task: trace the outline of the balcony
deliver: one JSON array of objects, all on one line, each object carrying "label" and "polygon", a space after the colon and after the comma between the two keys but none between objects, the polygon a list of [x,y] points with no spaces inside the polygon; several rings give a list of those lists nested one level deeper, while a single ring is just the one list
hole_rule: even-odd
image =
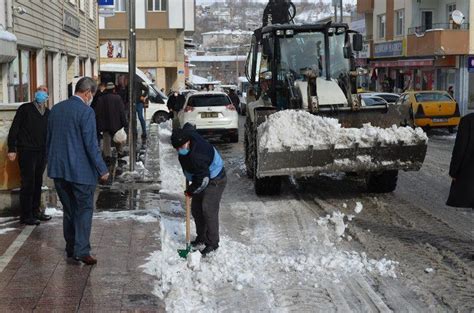
[{"label": "balcony", "polygon": [[372,13],[374,9],[374,0],[358,0],[357,3],[357,12],[360,13]]},{"label": "balcony", "polygon": [[424,26],[409,28],[407,39],[407,56],[435,56],[458,55],[469,54],[469,24],[465,24],[461,25],[456,28],[453,24],[444,23],[442,24],[434,24],[428,29]]}]

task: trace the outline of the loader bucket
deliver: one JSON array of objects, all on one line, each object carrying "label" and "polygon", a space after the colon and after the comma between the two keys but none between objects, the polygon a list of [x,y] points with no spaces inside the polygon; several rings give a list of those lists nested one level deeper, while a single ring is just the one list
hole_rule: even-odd
[{"label": "loader bucket", "polygon": [[[304,147],[286,146],[276,151],[262,148],[260,144],[263,128],[259,127],[257,139],[257,161],[256,176],[259,178],[273,176],[284,176],[288,175],[301,176],[308,176],[323,172],[377,172],[393,170],[416,171],[421,168],[427,151],[427,140],[425,135],[414,134],[412,142],[403,138],[395,142],[380,142],[375,139],[368,144],[361,145],[357,143],[342,147],[332,144]],[[383,108],[368,108],[356,112],[349,110],[340,110],[336,112],[319,112],[319,115],[336,118],[343,128],[362,128],[364,124],[369,123],[374,126],[384,129],[390,128],[394,125],[403,126],[407,124],[407,114],[402,107],[391,106]],[[266,112],[265,120],[278,113],[269,114]],[[321,130],[314,129],[310,131],[316,134]]]},{"label": "loader bucket", "polygon": [[357,147],[341,149],[333,149],[318,150],[311,147],[307,150],[303,151],[292,151],[288,148],[286,151],[272,152],[266,150],[258,152],[257,173],[257,177],[280,176],[288,175],[301,176],[308,176],[323,172],[373,172],[391,170],[395,170],[416,171],[420,169],[424,160],[427,148],[427,144],[420,144],[418,145],[406,146],[394,145],[394,146],[362,148]]}]

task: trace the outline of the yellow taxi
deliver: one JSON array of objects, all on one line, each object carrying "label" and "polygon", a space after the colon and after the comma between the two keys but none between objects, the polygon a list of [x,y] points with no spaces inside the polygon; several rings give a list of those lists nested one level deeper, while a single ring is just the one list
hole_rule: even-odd
[{"label": "yellow taxi", "polygon": [[460,112],[458,103],[445,91],[408,91],[400,96],[397,104],[408,107],[409,113],[414,126],[421,127],[425,129],[436,128],[448,128],[450,132],[454,132],[455,127],[457,127],[460,121]]}]

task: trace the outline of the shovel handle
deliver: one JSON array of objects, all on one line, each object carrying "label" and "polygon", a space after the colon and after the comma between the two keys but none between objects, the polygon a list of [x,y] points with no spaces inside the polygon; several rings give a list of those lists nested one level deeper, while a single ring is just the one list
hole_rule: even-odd
[{"label": "shovel handle", "polygon": [[190,243],[190,224],[191,206],[191,197],[190,197],[186,195],[185,199],[186,213],[186,239],[187,247]]}]

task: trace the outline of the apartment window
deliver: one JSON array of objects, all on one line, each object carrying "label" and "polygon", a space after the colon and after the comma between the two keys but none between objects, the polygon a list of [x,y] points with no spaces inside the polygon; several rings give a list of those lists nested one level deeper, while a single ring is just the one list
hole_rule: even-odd
[{"label": "apartment window", "polygon": [[89,18],[92,20],[94,20],[94,13],[95,1],[93,0],[89,0]]},{"label": "apartment window", "polygon": [[401,36],[404,35],[404,26],[405,28],[404,19],[404,9],[400,10],[397,10],[395,13],[395,28],[396,34],[397,36]]},{"label": "apartment window", "polygon": [[115,12],[126,12],[127,10],[127,0],[116,0],[115,3]]},{"label": "apartment window", "polygon": [[451,19],[452,15],[452,12],[456,10],[456,5],[455,3],[453,4],[448,4],[447,7],[447,21],[450,22],[451,22],[452,18]]},{"label": "apartment window", "polygon": [[386,18],[385,14],[381,15],[379,15],[377,16],[378,32],[378,37],[381,39],[385,38],[385,34]]},{"label": "apartment window", "polygon": [[69,4],[70,3],[74,5],[76,4],[76,0],[69,0]]},{"label": "apartment window", "polygon": [[79,0],[79,7],[82,12],[85,12],[85,0]]},{"label": "apartment window", "polygon": [[147,5],[148,11],[166,11],[167,9],[167,0],[148,0],[148,7]]}]

